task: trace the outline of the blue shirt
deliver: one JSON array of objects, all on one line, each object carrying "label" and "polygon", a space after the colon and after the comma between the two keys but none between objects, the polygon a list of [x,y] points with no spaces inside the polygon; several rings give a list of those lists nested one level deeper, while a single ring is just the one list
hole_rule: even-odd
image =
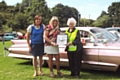
[{"label": "blue shirt", "polygon": [[36,29],[35,26],[32,25],[31,36],[31,44],[43,44],[44,43],[43,39],[43,35],[44,29],[42,24],[39,29]]}]

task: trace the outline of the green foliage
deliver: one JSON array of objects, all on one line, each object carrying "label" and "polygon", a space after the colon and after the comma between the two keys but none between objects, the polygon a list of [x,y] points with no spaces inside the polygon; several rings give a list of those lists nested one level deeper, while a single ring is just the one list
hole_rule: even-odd
[{"label": "green foliage", "polygon": [[104,11],[102,11],[101,15],[96,19],[98,19],[104,16],[105,15],[106,15],[108,14]]},{"label": "green foliage", "polygon": [[112,3],[112,5],[108,7],[108,13],[111,18],[112,22],[112,24],[116,26],[120,26],[120,17],[119,19],[120,13],[120,2],[116,2]]},{"label": "green foliage", "polygon": [[6,20],[4,15],[2,14],[0,14],[0,28],[1,32],[4,24],[5,25],[7,21]]},{"label": "green foliage", "polygon": [[59,4],[55,5],[51,10],[47,5],[47,4],[45,0],[23,0],[22,3],[17,3],[16,6],[8,6],[5,1],[0,2],[0,30],[5,30],[3,26],[7,26],[13,30],[26,30],[27,26],[33,23],[34,16],[37,14],[40,14],[43,18],[43,22],[46,26],[48,24],[51,17],[53,16],[57,16],[59,19],[60,23],[60,27],[64,27],[68,26],[66,25],[68,18],[73,17],[75,18],[77,22],[80,21],[80,26],[89,26],[104,27],[108,27],[113,25],[118,26],[120,26],[120,17],[119,19],[120,13],[120,2],[116,2],[112,3],[113,4],[108,7],[108,12],[102,11],[102,12],[99,17],[98,17],[96,21],[95,21],[91,19],[82,19],[78,20],[78,10],[76,8],[67,6],[62,4]]},{"label": "green foliage", "polygon": [[7,24],[10,28],[11,26],[13,30],[17,30],[17,31],[22,29],[22,30],[26,29],[29,24],[30,24],[28,20],[28,17],[30,17],[26,15],[21,13],[17,13],[14,17],[14,19],[9,21],[8,22]]},{"label": "green foliage", "polygon": [[[23,0],[22,3],[17,3],[16,6],[8,6],[4,1],[0,2],[0,10],[1,12],[0,13],[3,15],[0,15],[2,26],[1,24],[1,28],[3,25],[10,27],[8,28],[12,28],[12,30],[20,31],[21,30],[26,30],[26,29],[28,26],[29,25],[33,23],[34,16],[37,14],[40,14],[41,15],[43,19],[43,23],[46,25],[48,24],[50,19],[51,19],[52,16],[57,16],[59,18],[60,22],[60,26],[63,27],[67,26],[66,23],[68,19],[68,18],[73,17],[77,20],[75,21],[78,21],[78,12],[76,8],[62,5],[63,4],[58,4],[54,7],[52,9],[48,8],[48,7],[45,0]],[[4,28],[3,30],[5,30]]]},{"label": "green foliage", "polygon": [[2,32],[12,32],[12,28],[10,28],[6,25],[2,26],[4,27],[2,30]]},{"label": "green foliage", "polygon": [[[60,27],[64,27],[67,26],[66,23],[68,19],[68,18],[73,17],[75,18],[78,23],[78,10],[76,8],[62,5],[63,4],[58,4],[50,10],[47,5],[45,0],[23,0],[22,3],[17,3],[16,6],[8,6],[3,0],[0,4],[0,10],[2,15],[0,15],[1,20],[1,24],[0,27],[3,28],[5,28],[1,26],[5,25],[3,26],[8,26],[8,27],[13,29],[11,30],[15,30],[19,31],[22,30],[26,30],[26,29],[28,25],[33,23],[34,16],[37,14],[40,14],[43,18],[43,22],[46,26],[48,24],[51,17],[53,16],[57,16],[59,19],[60,23]],[[86,21],[87,24],[85,24],[90,26],[91,22],[93,22],[92,20],[88,21],[86,19],[87,23]],[[7,30],[5,29],[0,29],[3,30]],[[80,23],[82,24],[84,23]],[[80,25],[82,26],[84,25]]]},{"label": "green foliage", "polygon": [[97,19],[92,25],[99,27],[109,27],[113,25],[117,27],[120,26],[120,17],[119,19],[120,13],[120,2],[113,2],[111,6],[108,7],[108,13],[107,13],[104,11],[103,10],[101,14]]},{"label": "green foliage", "polygon": [[7,9],[7,5],[5,1],[2,1],[0,4],[0,11],[3,11]]},{"label": "green foliage", "polygon": [[[47,24],[51,16],[50,17],[50,13],[51,13],[49,8],[48,8],[46,3],[45,0],[39,0],[41,1],[37,0],[26,0],[28,1],[24,0],[23,1],[23,3],[21,4],[25,4],[27,5],[22,5],[22,7],[26,9],[24,10],[25,14],[30,16],[30,19],[33,19],[36,14],[40,14],[43,18],[43,23],[46,24]],[[24,2],[25,2],[26,3],[24,3]]]},{"label": "green foliage", "polygon": [[108,23],[110,23],[109,20],[110,22],[110,17],[107,15],[103,15],[103,16],[98,18],[98,20],[97,20],[92,24],[97,27],[101,27],[106,28],[104,27],[108,27],[112,26]]},{"label": "green foliage", "polygon": [[6,24],[6,20],[4,15],[2,14],[0,14],[0,20],[3,25]]},{"label": "green foliage", "polygon": [[3,26],[1,19],[0,21],[0,29],[2,29],[2,24]]},{"label": "green foliage", "polygon": [[78,10],[72,7],[61,5],[63,4],[57,4],[56,6],[52,8],[52,16],[57,16],[59,19],[60,23],[60,27],[64,27],[68,25],[66,25],[67,23],[68,18],[74,17],[76,20],[77,22],[78,20]]},{"label": "green foliage", "polygon": [[90,19],[81,18],[80,21],[80,26],[94,26],[91,24],[95,21],[94,20]]},{"label": "green foliage", "polygon": [[[23,0],[22,3],[17,3],[16,6],[7,6],[7,5],[4,1],[0,2],[0,15],[1,13],[0,18],[1,20],[0,21],[1,25],[0,23],[0,28],[4,28],[2,26],[4,25],[10,27],[8,28],[12,28],[12,29],[17,31],[20,30],[18,31],[22,30],[26,30],[26,29],[28,26],[29,25],[33,23],[34,16],[37,14],[40,14],[43,18],[43,22],[44,24],[48,24],[49,21],[51,17],[51,12],[49,8],[47,6],[45,0]],[[0,30],[4,30],[6,29],[2,29]]]}]

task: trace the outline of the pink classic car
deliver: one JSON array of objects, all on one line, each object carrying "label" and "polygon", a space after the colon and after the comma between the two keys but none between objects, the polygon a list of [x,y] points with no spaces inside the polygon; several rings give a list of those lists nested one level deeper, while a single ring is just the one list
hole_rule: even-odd
[{"label": "pink classic car", "polygon": [[[120,63],[120,43],[119,39],[114,36],[104,29],[100,28],[92,27],[75,27],[78,28],[80,30],[81,38],[82,40],[83,38],[85,42],[83,48],[84,46],[84,54],[82,62],[83,64],[82,63],[82,68],[88,69],[103,70],[115,71],[119,69]],[[9,53],[10,52],[8,56],[14,57],[27,59],[31,59],[32,57],[28,52],[28,46],[26,40],[12,40],[13,44],[9,49]],[[62,66],[68,66],[68,62],[67,53],[64,51],[65,47],[66,46],[59,46],[60,54],[61,67]],[[46,63],[48,61],[48,57],[45,55],[43,59],[44,59],[44,63]],[[64,32],[68,28],[61,28],[61,31]],[[54,59],[53,59],[54,61],[56,60]]]}]

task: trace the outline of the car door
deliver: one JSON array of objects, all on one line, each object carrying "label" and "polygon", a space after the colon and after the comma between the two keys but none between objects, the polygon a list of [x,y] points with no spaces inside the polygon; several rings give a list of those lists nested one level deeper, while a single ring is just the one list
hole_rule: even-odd
[{"label": "car door", "polygon": [[98,69],[99,68],[98,63],[99,62],[98,57],[98,47],[94,45],[95,41],[95,40],[91,33],[87,31],[80,30],[80,34],[81,40],[84,39],[85,43],[83,47],[84,47],[84,52],[83,59],[83,63],[82,67],[84,68],[93,69]]},{"label": "car door", "polygon": [[120,51],[120,48],[118,47],[114,47],[110,46],[112,47],[104,46],[100,48],[99,51],[99,69],[103,70],[116,71],[119,66],[120,62],[120,53],[119,55]]},{"label": "car door", "polygon": [[9,34],[6,33],[4,36],[5,39],[8,40],[9,40]]},{"label": "car door", "polygon": [[[111,41],[113,40],[111,39],[114,39],[114,37],[117,38],[115,36],[111,35],[113,36],[108,36],[110,35],[106,33],[107,34],[101,34],[101,39],[100,41],[98,37],[98,41],[99,53],[99,69],[103,70],[116,71],[119,65],[120,61],[120,56],[119,52],[120,52],[119,42],[116,41],[116,43]],[[108,37],[112,37],[110,38]]]}]

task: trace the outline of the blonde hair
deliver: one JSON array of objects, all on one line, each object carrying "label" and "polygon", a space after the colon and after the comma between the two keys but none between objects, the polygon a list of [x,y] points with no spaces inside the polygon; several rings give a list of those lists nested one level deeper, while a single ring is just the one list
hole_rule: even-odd
[{"label": "blonde hair", "polygon": [[72,17],[70,18],[68,18],[67,24],[69,27],[70,22],[73,22],[75,27],[76,25],[76,20]]},{"label": "blonde hair", "polygon": [[56,27],[59,27],[59,22],[58,17],[54,16],[53,16],[49,22],[49,26],[50,24],[53,28],[53,21],[57,20],[56,21],[58,22]]}]

